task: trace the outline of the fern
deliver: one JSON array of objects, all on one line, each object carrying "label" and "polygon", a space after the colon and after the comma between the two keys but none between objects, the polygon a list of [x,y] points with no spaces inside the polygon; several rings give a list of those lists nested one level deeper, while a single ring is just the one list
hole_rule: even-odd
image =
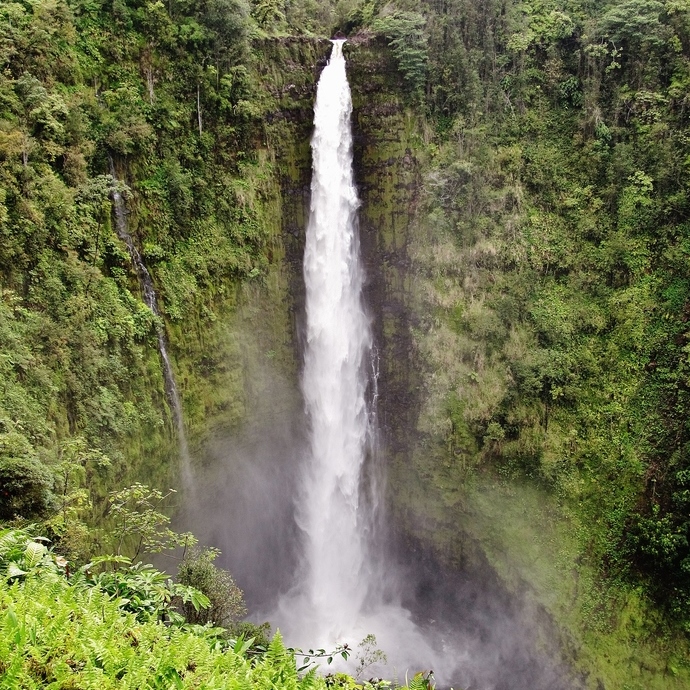
[{"label": "fern", "polygon": [[134,613],[123,611],[118,602],[96,587],[74,587],[62,577],[59,581],[47,581],[41,577],[28,577],[11,585],[6,581],[0,581],[0,637],[0,688],[78,687],[87,690],[127,690],[201,687],[222,690],[327,690],[324,679],[312,672],[298,679],[293,653],[285,649],[280,635],[276,635],[264,656],[251,661],[242,654],[243,644],[236,649],[219,649],[216,637],[180,628],[170,628],[154,621],[138,622]]},{"label": "fern", "polygon": [[[209,627],[177,625],[171,605],[172,598],[187,599],[192,605],[207,606],[207,598],[192,587],[174,584],[164,574],[148,565],[115,562],[106,558],[102,566],[123,565],[122,569],[93,574],[89,568],[97,567],[93,563],[67,580],[59,570],[58,560],[47,546],[24,530],[5,530],[0,535],[0,564],[4,577],[0,577],[0,688],[78,687],[84,690],[124,690],[186,688],[201,688],[224,690],[326,690],[326,681],[313,668],[302,677],[297,672],[294,650],[286,649],[280,634],[276,633],[264,653],[257,654],[253,638],[239,636],[233,640],[220,636],[218,630]],[[319,649],[311,656],[325,658],[333,656]],[[345,658],[349,653],[345,647],[336,652]],[[430,690],[430,686],[418,685],[411,690]],[[345,687],[356,687],[354,678]]]},{"label": "fern", "polygon": [[0,559],[6,558],[12,548],[16,543],[18,530],[6,529],[0,531]]},{"label": "fern", "polygon": [[433,690],[432,677],[432,671],[427,672],[422,672],[416,673],[408,685],[409,690]]},{"label": "fern", "polygon": [[298,685],[300,690],[317,690],[320,686],[320,678],[317,676],[315,668],[312,668],[304,675]]}]

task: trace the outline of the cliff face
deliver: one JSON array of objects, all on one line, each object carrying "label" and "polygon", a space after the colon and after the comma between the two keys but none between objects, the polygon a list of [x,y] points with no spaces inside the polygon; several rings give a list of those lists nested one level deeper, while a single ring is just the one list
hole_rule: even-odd
[{"label": "cliff face", "polygon": [[[465,635],[468,650],[481,638],[468,669],[475,682],[503,687],[562,688],[578,687],[562,661],[566,656],[557,642],[557,628],[546,610],[523,596],[529,584],[503,581],[485,554],[483,545],[458,516],[457,505],[462,502],[463,484],[437,486],[437,466],[446,467],[457,459],[456,449],[447,447],[444,437],[445,408],[421,420],[436,378],[435,365],[425,351],[426,328],[433,315],[428,313],[423,287],[430,271],[419,259],[419,248],[433,231],[426,220],[429,199],[424,187],[430,170],[429,141],[432,136],[384,41],[356,42],[348,48],[348,72],[353,94],[353,124],[355,140],[355,172],[361,198],[360,227],[361,248],[367,272],[365,297],[372,319],[378,369],[378,418],[387,485],[386,529],[389,557],[408,575],[404,601],[420,620],[436,620],[459,636]],[[503,669],[497,669],[490,656],[497,653],[503,657]]]},{"label": "cliff face", "polygon": [[365,301],[371,311],[379,377],[380,412],[379,421],[384,444],[392,456],[410,450],[418,412],[419,367],[415,366],[412,330],[414,315],[411,309],[413,289],[409,249],[413,240],[421,183],[419,155],[424,153],[421,144],[421,121],[414,113],[404,91],[401,77],[383,41],[366,44],[354,44],[350,50],[349,75],[353,92],[354,166],[361,199],[360,230],[362,252],[367,274]]},{"label": "cliff face", "polygon": [[[263,43],[256,77],[266,95],[263,123],[254,140],[268,182],[266,195],[258,199],[269,235],[267,279],[238,288],[226,299],[216,299],[217,320],[171,331],[172,343],[181,368],[193,367],[194,352],[216,352],[208,370],[197,366],[185,389],[186,412],[200,439],[218,427],[239,429],[246,420],[245,405],[251,405],[254,384],[245,360],[256,347],[247,345],[241,357],[227,335],[250,328],[272,361],[296,386],[300,366],[304,300],[302,259],[310,193],[311,169],[310,143],[316,81],[331,48],[326,40],[277,39]],[[415,115],[396,66],[383,40],[347,43],[348,73],[352,85],[355,173],[362,204],[359,218],[361,248],[366,270],[365,301],[372,317],[379,371],[379,420],[388,457],[408,458],[414,444],[419,410],[420,371],[414,339],[414,276],[410,252],[414,239],[422,178],[419,156],[424,154],[422,121]],[[225,382],[218,372],[225,370]],[[207,385],[206,395],[199,390]]]},{"label": "cliff face", "polygon": [[[255,89],[260,93],[261,116],[252,131],[250,156],[256,160],[250,172],[249,188],[257,188],[250,201],[267,237],[262,252],[265,263],[261,276],[247,281],[238,281],[227,297],[216,295],[214,303],[221,312],[195,332],[186,326],[175,331],[173,343],[182,364],[191,368],[196,382],[190,381],[185,400],[189,422],[195,430],[198,445],[203,446],[203,439],[231,431],[238,432],[255,422],[255,402],[264,398],[262,367],[274,369],[289,381],[296,395],[300,353],[298,341],[299,321],[303,307],[301,266],[305,221],[308,210],[311,160],[309,146],[312,124],[313,101],[319,65],[327,55],[329,42],[317,39],[267,39],[254,49],[260,57],[254,66]],[[201,357],[213,357],[208,367],[204,368]]]}]

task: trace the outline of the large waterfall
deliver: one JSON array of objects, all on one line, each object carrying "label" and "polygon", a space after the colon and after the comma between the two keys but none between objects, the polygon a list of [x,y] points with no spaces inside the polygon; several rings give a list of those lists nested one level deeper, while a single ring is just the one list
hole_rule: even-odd
[{"label": "large waterfall", "polygon": [[343,41],[334,41],[331,58],[319,81],[316,101],[312,144],[313,166],[310,219],[308,224],[304,262],[307,321],[305,361],[302,386],[310,424],[311,446],[303,483],[303,494],[299,503],[298,523],[306,535],[304,584],[320,633],[329,637],[342,635],[359,612],[366,593],[362,575],[366,557],[363,530],[366,512],[360,496],[360,473],[366,454],[369,420],[366,399],[371,339],[369,324],[361,300],[362,276],[356,227],[358,200],[352,173],[351,99],[343,54]]},{"label": "large waterfall", "polygon": [[318,83],[312,142],[313,169],[310,212],[304,260],[306,295],[306,343],[302,387],[309,424],[310,448],[303,465],[297,504],[297,521],[303,536],[303,553],[296,584],[272,617],[286,634],[288,642],[312,648],[328,648],[347,643],[353,648],[367,635],[374,634],[391,663],[384,672],[404,674],[407,668],[433,668],[434,654],[406,610],[397,605],[394,597],[384,595],[385,566],[369,542],[374,520],[371,479],[375,473],[362,471],[373,452],[374,428],[367,400],[375,398],[371,327],[362,302],[363,271],[360,264],[357,225],[358,198],[352,171],[351,97],[341,39],[334,41],[330,60]]}]

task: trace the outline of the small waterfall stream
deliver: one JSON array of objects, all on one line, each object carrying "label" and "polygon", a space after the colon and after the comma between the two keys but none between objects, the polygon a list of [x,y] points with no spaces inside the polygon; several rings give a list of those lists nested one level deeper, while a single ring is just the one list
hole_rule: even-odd
[{"label": "small waterfall stream", "polygon": [[117,235],[126,245],[139,282],[143,300],[156,317],[156,332],[163,373],[165,388],[176,429],[180,451],[182,479],[186,490],[193,487],[190,457],[184,424],[183,409],[174,374],[168,352],[166,335],[161,320],[157,297],[151,276],[129,232],[128,227],[126,205],[121,193],[118,189],[113,161],[110,160],[111,175],[115,183],[111,193],[115,218],[115,227]]}]

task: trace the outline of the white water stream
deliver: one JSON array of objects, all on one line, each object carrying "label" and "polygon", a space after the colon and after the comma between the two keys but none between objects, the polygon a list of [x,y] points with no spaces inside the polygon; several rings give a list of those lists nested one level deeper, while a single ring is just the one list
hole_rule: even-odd
[{"label": "white water stream", "polygon": [[318,83],[312,144],[313,169],[310,218],[308,222],[304,263],[306,294],[306,344],[302,387],[310,428],[310,452],[304,463],[297,505],[297,521],[304,538],[303,554],[295,588],[281,600],[279,610],[273,617],[291,645],[332,650],[338,644],[356,645],[368,634],[376,635],[380,648],[388,655],[390,666],[376,671],[403,678],[406,670],[432,669],[435,655],[405,609],[383,599],[385,567],[368,542],[374,515],[363,471],[375,435],[366,397],[374,369],[370,323],[362,302],[363,271],[360,264],[357,225],[358,198],[352,168],[351,98],[341,40],[335,40],[329,62]]},{"label": "white water stream", "polygon": [[366,511],[360,496],[360,472],[365,459],[369,421],[366,398],[371,342],[369,322],[362,305],[361,292],[363,280],[356,229],[356,213],[359,205],[352,172],[351,100],[342,51],[343,41],[335,41],[330,61],[319,81],[314,121],[315,127],[312,142],[313,170],[310,219],[308,224],[304,262],[307,314],[307,337],[302,387],[311,428],[311,452],[304,478],[304,491],[299,504],[298,523],[308,537],[305,562],[304,585],[321,632],[330,637],[342,635],[360,610],[366,593],[361,580],[366,558],[366,547],[362,534]]},{"label": "white water stream", "polygon": [[114,164],[110,159],[111,175],[115,183],[112,190],[112,197],[115,216],[115,227],[117,235],[126,245],[141,288],[143,301],[158,320],[155,326],[165,388],[178,437],[181,464],[180,468],[183,484],[186,490],[193,496],[194,487],[189,449],[186,436],[182,404],[167,347],[167,342],[152,278],[134,241],[129,232],[125,202],[117,186]]}]

